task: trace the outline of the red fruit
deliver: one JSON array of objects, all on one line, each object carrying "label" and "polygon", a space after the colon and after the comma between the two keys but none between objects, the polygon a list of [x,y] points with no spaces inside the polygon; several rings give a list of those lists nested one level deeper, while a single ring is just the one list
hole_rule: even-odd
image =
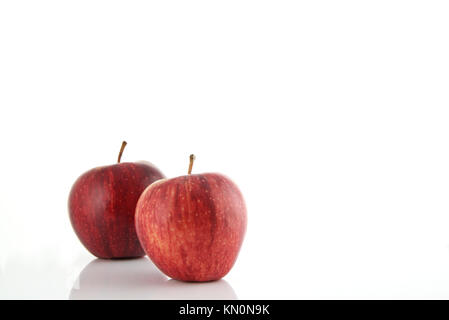
[{"label": "red fruit", "polygon": [[145,255],[136,235],[134,219],[136,204],[142,192],[148,186],[155,181],[165,177],[155,166],[148,163],[120,163],[120,157],[127,142],[123,142],[117,164],[95,168],[85,173],[78,178],[71,190],[68,203],[70,219],[75,232],[82,243],[92,254],[100,258],[124,258],[139,257]]},{"label": "red fruit", "polygon": [[245,204],[241,193],[235,184],[228,178],[221,174],[213,173],[190,175],[193,159],[192,155],[188,175],[170,179],[164,179],[157,182],[148,187],[141,196],[136,207],[136,230],[141,243],[145,251],[158,268],[167,275],[172,278],[185,281],[203,281],[218,280],[227,274],[235,263],[239,251],[246,231],[247,217]]}]

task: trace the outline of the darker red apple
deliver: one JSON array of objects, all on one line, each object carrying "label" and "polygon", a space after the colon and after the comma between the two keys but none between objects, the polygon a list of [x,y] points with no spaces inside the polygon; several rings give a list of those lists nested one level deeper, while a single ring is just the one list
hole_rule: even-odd
[{"label": "darker red apple", "polygon": [[126,258],[137,257],[145,255],[137,237],[134,219],[136,204],[141,194],[151,183],[164,177],[162,173],[153,165],[145,162],[127,163],[120,163],[121,155],[127,142],[123,142],[119,155],[118,163],[113,165],[94,168],[80,176],[71,189],[68,203],[70,219],[75,232],[82,243],[92,254],[100,258]]},{"label": "darker red apple", "polygon": [[136,209],[136,230],[142,246],[155,265],[168,276],[174,279],[186,281],[205,281],[218,280],[227,274],[234,264],[242,244],[246,229],[247,221],[246,207],[241,193],[235,184],[226,176],[216,173],[190,174],[193,161],[192,154],[188,175],[170,179],[163,179],[151,185],[144,191],[139,200]]}]

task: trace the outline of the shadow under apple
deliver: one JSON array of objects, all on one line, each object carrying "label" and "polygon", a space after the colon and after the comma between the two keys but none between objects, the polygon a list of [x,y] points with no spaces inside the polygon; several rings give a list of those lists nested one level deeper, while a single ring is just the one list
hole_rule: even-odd
[{"label": "shadow under apple", "polygon": [[84,268],[75,282],[70,293],[69,299],[74,300],[101,300],[134,299],[138,300],[145,299],[177,300],[190,299],[209,299],[214,300],[227,299],[231,300],[238,299],[233,289],[225,280],[201,283],[189,283],[172,280],[163,275],[147,257],[143,258],[122,260],[106,260],[96,259],[91,262]]}]

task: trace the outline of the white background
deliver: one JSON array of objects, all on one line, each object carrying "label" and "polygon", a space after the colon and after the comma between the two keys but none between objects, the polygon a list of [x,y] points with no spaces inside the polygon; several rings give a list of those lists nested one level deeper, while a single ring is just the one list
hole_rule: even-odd
[{"label": "white background", "polygon": [[[449,4],[445,1],[126,1],[0,1],[0,298],[149,298],[160,299],[183,298],[275,299],[356,298],[449,298]],[[231,177],[241,188],[248,205],[248,229],[238,262],[222,282],[195,285],[166,280],[148,260],[120,261],[96,261],[79,243],[68,220],[67,197],[72,184],[79,175],[92,167],[114,163],[123,138],[129,142],[122,161],[149,160],[170,177],[186,174],[190,152],[197,155],[194,172],[221,172]]]}]

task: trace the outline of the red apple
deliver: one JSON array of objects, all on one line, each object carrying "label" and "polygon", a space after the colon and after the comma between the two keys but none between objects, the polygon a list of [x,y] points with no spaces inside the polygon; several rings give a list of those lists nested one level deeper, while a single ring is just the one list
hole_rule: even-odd
[{"label": "red apple", "polygon": [[192,154],[191,156],[188,175],[170,179],[163,179],[150,185],[142,194],[137,204],[136,211],[136,230],[142,246],[147,254],[158,268],[168,276],[174,279],[186,281],[205,281],[218,280],[227,274],[234,264],[242,244],[246,230],[247,216],[244,200],[237,186],[226,176],[216,173],[210,173],[190,175],[194,158]]},{"label": "red apple", "polygon": [[149,163],[120,163],[121,156],[126,145],[124,140],[120,151],[117,164],[94,168],[80,176],[71,189],[68,204],[70,219],[75,232],[82,243],[92,254],[100,258],[124,258],[139,257],[145,255],[137,237],[134,219],[136,204],[141,194],[151,183],[165,177],[156,167]]}]

